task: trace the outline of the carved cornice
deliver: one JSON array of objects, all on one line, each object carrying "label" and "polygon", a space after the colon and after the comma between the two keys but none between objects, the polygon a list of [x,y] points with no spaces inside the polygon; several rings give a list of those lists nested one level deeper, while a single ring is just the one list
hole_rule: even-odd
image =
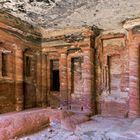
[{"label": "carved cornice", "polygon": [[73,33],[75,34],[70,34],[64,35],[64,41],[69,42],[67,43],[71,43],[76,42],[83,41],[85,37],[81,34],[83,33]]}]

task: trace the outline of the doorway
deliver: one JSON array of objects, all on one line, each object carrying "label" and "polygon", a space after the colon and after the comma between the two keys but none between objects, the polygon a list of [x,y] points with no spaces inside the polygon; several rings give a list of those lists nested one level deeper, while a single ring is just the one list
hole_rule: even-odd
[{"label": "doorway", "polygon": [[59,70],[52,70],[52,91],[60,91],[60,81],[59,78],[60,80],[59,75]]},{"label": "doorway", "polygon": [[24,99],[24,109],[27,109],[36,107],[37,100],[36,97],[36,88],[34,84],[35,72],[36,62],[34,57],[32,56],[34,55],[24,54],[24,81],[23,85]]}]

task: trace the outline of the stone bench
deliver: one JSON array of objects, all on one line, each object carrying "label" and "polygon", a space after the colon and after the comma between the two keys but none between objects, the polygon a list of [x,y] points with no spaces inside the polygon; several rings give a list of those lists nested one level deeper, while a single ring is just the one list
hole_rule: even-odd
[{"label": "stone bench", "polygon": [[49,117],[54,115],[55,117],[57,112],[50,109],[32,109],[34,110],[30,110],[19,112],[8,113],[6,114],[0,115],[0,140],[7,140],[29,133],[31,133],[48,125],[49,125]]},{"label": "stone bench", "polygon": [[27,110],[19,112],[16,112],[8,113],[0,115],[0,140],[7,140],[12,139],[28,134],[35,132],[49,126],[51,123],[52,122],[57,120],[57,121],[61,123],[61,128],[64,129],[72,131],[76,130],[75,129],[77,124],[84,122],[89,120],[89,117],[83,114],[75,114],[77,113],[62,110],[47,108],[46,109],[40,108],[42,109],[37,109]]}]

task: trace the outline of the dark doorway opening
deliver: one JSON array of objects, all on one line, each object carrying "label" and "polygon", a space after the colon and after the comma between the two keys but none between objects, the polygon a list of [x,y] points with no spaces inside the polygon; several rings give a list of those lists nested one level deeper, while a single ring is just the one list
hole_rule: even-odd
[{"label": "dark doorway opening", "polygon": [[31,57],[27,56],[25,58],[25,71],[26,77],[30,77],[31,75]]},{"label": "dark doorway opening", "polygon": [[60,85],[59,74],[59,70],[52,70],[52,91],[60,91]]},{"label": "dark doorway opening", "polygon": [[57,60],[51,60],[50,63],[50,70],[51,74],[50,72],[51,87],[51,89],[50,87],[51,91],[60,91],[60,84],[59,69],[59,60],[55,59]]}]

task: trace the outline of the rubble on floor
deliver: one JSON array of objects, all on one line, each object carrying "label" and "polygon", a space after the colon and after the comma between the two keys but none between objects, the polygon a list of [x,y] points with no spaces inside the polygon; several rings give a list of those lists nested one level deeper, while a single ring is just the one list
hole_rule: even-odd
[{"label": "rubble on floor", "polygon": [[140,119],[127,119],[108,117],[99,116],[100,115],[92,117],[91,116],[91,120],[85,122],[77,125],[75,130],[71,131],[69,131],[65,129],[64,130],[59,123],[57,126],[58,127],[50,127],[43,130],[37,133],[19,138],[19,140],[140,140]]}]

